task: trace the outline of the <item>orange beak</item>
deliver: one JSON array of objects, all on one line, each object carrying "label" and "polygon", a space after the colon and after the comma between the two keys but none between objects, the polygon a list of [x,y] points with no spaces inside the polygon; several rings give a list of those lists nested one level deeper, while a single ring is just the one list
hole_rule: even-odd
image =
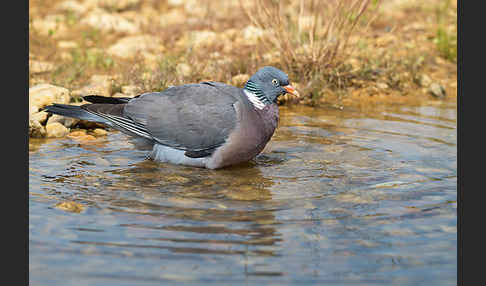
[{"label": "orange beak", "polygon": [[300,97],[299,93],[295,89],[294,87],[289,84],[290,85],[284,86],[283,87],[286,91],[288,93],[294,95],[298,97]]}]

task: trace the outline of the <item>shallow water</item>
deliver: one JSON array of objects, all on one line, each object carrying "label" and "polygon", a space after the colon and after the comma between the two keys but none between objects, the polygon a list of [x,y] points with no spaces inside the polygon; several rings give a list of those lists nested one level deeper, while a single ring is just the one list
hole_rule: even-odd
[{"label": "shallow water", "polygon": [[[123,133],[115,132],[89,143],[81,143],[71,139],[30,140],[29,167],[29,278],[31,285],[164,285],[183,281],[190,285],[317,285],[457,285],[457,169],[456,104],[444,103],[427,106],[393,106],[366,111],[302,107],[282,107],[279,128],[262,154],[252,162],[228,169],[210,170],[144,161],[145,151],[136,151]],[[81,212],[70,212],[54,206],[64,201],[74,201],[85,207]]]}]

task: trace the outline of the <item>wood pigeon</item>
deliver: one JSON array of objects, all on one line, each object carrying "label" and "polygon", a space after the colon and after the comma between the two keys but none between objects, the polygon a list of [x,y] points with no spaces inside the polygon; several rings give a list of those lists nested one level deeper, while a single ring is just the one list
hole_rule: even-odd
[{"label": "wood pigeon", "polygon": [[92,95],[83,98],[90,103],[79,106],[56,104],[45,107],[46,112],[101,123],[133,136],[151,148],[148,158],[158,161],[214,169],[249,161],[261,152],[274,133],[279,119],[279,111],[276,103],[278,96],[288,93],[298,96],[298,92],[290,85],[287,74],[274,67],[267,66],[260,69],[250,77],[243,89],[222,83],[210,81],[170,87],[162,92],[145,93],[132,98],[117,98]]}]

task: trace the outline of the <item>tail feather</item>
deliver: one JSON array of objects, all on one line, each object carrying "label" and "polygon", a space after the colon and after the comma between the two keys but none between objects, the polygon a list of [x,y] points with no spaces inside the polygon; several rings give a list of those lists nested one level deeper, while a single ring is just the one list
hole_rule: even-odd
[{"label": "tail feather", "polygon": [[117,98],[113,97],[109,97],[94,95],[87,95],[89,96],[84,96],[83,99],[87,101],[92,103],[105,104],[122,104],[127,103],[133,98],[123,97]]},{"label": "tail feather", "polygon": [[154,140],[150,133],[143,124],[137,123],[130,118],[123,115],[123,109],[126,103],[122,102],[112,103],[114,101],[101,97],[90,97],[95,102],[104,102],[100,103],[86,104],[79,106],[60,104],[55,103],[52,105],[46,106],[43,110],[47,112],[64,116],[76,118],[83,120],[100,123],[111,127],[133,136],[145,138],[149,140]]},{"label": "tail feather", "polygon": [[50,113],[64,116],[71,117],[83,120],[96,122],[104,124],[111,125],[109,121],[99,116],[89,112],[79,106],[60,104],[53,103],[55,104],[45,107],[43,110]]}]

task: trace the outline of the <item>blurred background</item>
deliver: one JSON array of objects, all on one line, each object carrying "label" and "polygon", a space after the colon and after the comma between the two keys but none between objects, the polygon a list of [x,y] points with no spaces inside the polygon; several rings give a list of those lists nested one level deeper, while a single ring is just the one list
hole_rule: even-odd
[{"label": "blurred background", "polygon": [[[29,0],[29,87],[44,83],[67,88],[71,93],[71,101],[77,101],[84,91],[96,91],[104,96],[131,95],[146,91],[161,90],[171,85],[208,80],[215,80],[242,86],[251,74],[264,65],[273,65],[287,72],[303,96],[298,103],[310,105],[329,104],[339,106],[387,101],[422,100],[430,97],[455,99],[457,92],[457,36],[457,3],[450,0],[414,1],[342,0],[321,1],[313,0],[251,1],[229,0],[225,1],[191,0],[84,0],[55,0],[49,1]],[[297,103],[296,99],[286,95],[280,102]]]}]

